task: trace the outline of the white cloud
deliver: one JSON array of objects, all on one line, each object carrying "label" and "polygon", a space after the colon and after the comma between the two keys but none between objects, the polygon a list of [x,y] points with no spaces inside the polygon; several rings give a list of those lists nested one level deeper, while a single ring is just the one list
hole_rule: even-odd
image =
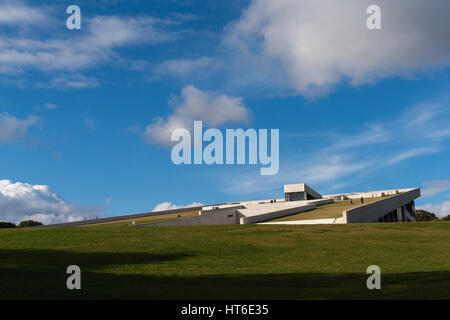
[{"label": "white cloud", "polygon": [[29,127],[37,123],[39,119],[36,115],[30,115],[26,118],[22,120],[18,119],[14,116],[7,114],[9,113],[3,112],[5,113],[0,113],[0,143],[12,143],[16,141],[21,136],[27,133]]},{"label": "white cloud", "polygon": [[32,8],[25,5],[20,1],[6,1],[2,4],[0,4],[0,24],[28,25],[36,25],[44,23],[48,20],[48,17],[44,10],[40,8]]},{"label": "white cloud", "polygon": [[335,153],[328,153],[329,149],[323,149],[308,155],[304,155],[285,160],[278,173],[272,176],[262,176],[258,174],[241,173],[231,176],[226,173],[224,181],[225,191],[234,194],[244,194],[279,190],[281,186],[287,183],[297,183],[301,182],[310,184],[317,188],[326,187],[321,190],[331,190],[330,185],[331,182],[335,183],[341,179],[345,178],[347,182],[358,176],[364,170],[368,170],[374,162],[358,160],[351,156]]},{"label": "white cloud", "polygon": [[[146,128],[143,134],[144,139],[151,144],[159,144],[165,146],[170,146],[171,142],[170,138],[173,131],[177,129],[184,128],[190,131],[193,124],[191,119],[185,119],[171,115],[170,115],[166,121],[162,118],[157,118],[150,124]],[[199,118],[195,120],[200,120]]]},{"label": "white cloud", "polygon": [[194,202],[188,205],[182,206],[178,206],[169,202],[163,202],[158,204],[153,208],[152,212],[158,211],[162,211],[174,209],[185,208],[200,206],[203,206],[203,204],[199,202]]},{"label": "white cloud", "polygon": [[432,139],[444,139],[450,137],[450,128],[446,128],[448,129],[443,129],[434,131],[430,133],[426,136]]},{"label": "white cloud", "polygon": [[368,167],[371,163],[362,161],[358,162],[342,155],[335,154],[328,157],[321,161],[311,165],[300,171],[300,176],[301,181],[307,181],[310,183],[321,183],[329,181],[334,181],[338,179],[358,172]]},{"label": "white cloud", "polygon": [[330,147],[330,149],[338,150],[355,148],[369,145],[373,144],[377,144],[384,143],[388,141],[392,138],[391,131],[384,126],[379,124],[372,124],[366,128],[361,132],[351,135],[333,135],[333,141],[335,141]]},{"label": "white cloud", "polygon": [[202,120],[204,124],[210,127],[214,127],[221,126],[227,123],[247,123],[250,119],[250,112],[244,105],[241,98],[234,97],[209,91],[202,91],[191,85],[182,88],[181,101],[175,108],[173,114],[169,115],[167,119],[158,118],[146,127],[144,134],[145,139],[150,143],[169,145],[171,133],[176,129],[183,128],[190,130],[193,126],[193,121],[198,120]]},{"label": "white cloud", "polygon": [[438,180],[436,181],[427,181],[423,182],[423,186],[426,187],[421,190],[421,195],[424,197],[430,197],[435,195],[436,194],[447,190],[450,189],[450,181],[448,180]]},{"label": "white cloud", "polygon": [[[97,66],[101,63],[111,61],[120,62],[122,58],[116,50],[124,47],[158,43],[171,40],[175,36],[170,32],[164,30],[164,21],[149,16],[127,17],[117,15],[113,16],[99,16],[83,18],[82,32],[76,32],[70,37],[64,36],[48,25],[37,24],[34,29],[18,30],[26,16],[25,22],[40,20],[32,15],[43,11],[40,7],[30,6],[23,4],[18,5],[11,2],[7,7],[8,12],[14,13],[10,18],[6,19],[6,13],[0,13],[0,24],[3,20],[14,24],[14,29],[6,33],[0,32],[0,72],[10,75],[14,73],[21,73],[30,68],[45,72],[63,71],[70,73]],[[61,85],[65,87],[75,88],[86,87],[86,81],[80,86],[80,81],[64,81],[57,78],[52,85]],[[91,82],[87,85],[91,87],[99,84]]]},{"label": "white cloud", "polygon": [[436,121],[446,119],[448,125],[448,121],[450,114],[450,95],[446,94],[420,103],[408,109],[404,115],[403,119],[402,119],[408,128],[415,129],[425,127],[428,131],[435,128]]},{"label": "white cloud", "polygon": [[439,150],[433,147],[426,147],[424,148],[416,148],[409,150],[401,152],[391,158],[387,163],[390,164],[394,164],[414,157],[433,154],[438,152]]},{"label": "white cloud", "polygon": [[[408,108],[398,117],[382,123],[359,124],[356,132],[343,134],[338,132],[325,133],[305,133],[304,136],[315,140],[312,149],[299,154],[279,155],[283,161],[277,175],[269,177],[262,177],[254,173],[238,173],[235,178],[230,178],[228,173],[224,178],[224,190],[230,193],[237,194],[274,191],[282,184],[300,182],[309,183],[327,192],[335,188],[354,183],[360,183],[369,176],[384,171],[387,167],[400,164],[405,161],[412,160],[417,157],[431,155],[447,150],[447,146],[435,139],[431,139],[427,134],[433,130],[445,130],[450,125],[450,114],[448,106],[448,96],[439,98]],[[415,122],[411,125],[413,119],[421,119]]]},{"label": "white cloud", "polygon": [[161,63],[155,67],[154,71],[155,75],[170,75],[180,77],[188,76],[192,77],[192,75],[199,74],[203,75],[219,68],[222,67],[222,61],[217,58],[211,57],[202,57],[195,59],[177,59],[167,60]]},{"label": "white cloud", "polygon": [[82,47],[87,48],[91,45],[95,49],[120,47],[131,44],[158,43],[172,39],[173,35],[156,29],[156,25],[161,22],[161,20],[148,16],[132,17],[110,16],[97,16],[90,20],[89,21],[88,28],[90,35],[85,39],[87,43]]},{"label": "white cloud", "polygon": [[[286,0],[282,1],[262,0],[254,0],[238,19],[228,26],[224,42],[227,48],[235,53],[232,60],[238,60],[241,66],[251,65],[251,61],[258,61],[257,65],[246,71],[248,77],[261,73],[261,69],[271,73],[281,87],[288,87],[299,93],[307,96],[326,93],[335,86],[343,82],[359,85],[394,76],[408,76],[412,73],[450,65],[450,47],[448,43],[448,31],[450,27],[448,16],[450,5],[447,0],[424,1],[420,0],[377,0],[382,12],[382,30],[369,31],[366,26],[366,8],[374,1],[364,0],[349,0],[345,1],[325,0],[320,1],[302,0]],[[277,77],[279,69],[283,74]]]},{"label": "white cloud", "polygon": [[0,221],[6,221],[18,223],[24,220],[37,220],[45,224],[49,224],[82,220],[84,217],[97,215],[103,209],[98,207],[82,207],[72,203],[67,202],[55,193],[46,185],[31,185],[26,183],[18,182],[14,183],[8,180],[0,180]]},{"label": "white cloud", "polygon": [[81,74],[75,73],[77,74],[72,74],[60,75],[55,77],[46,83],[38,83],[36,87],[51,88],[72,89],[76,89],[95,88],[99,86],[100,82],[97,78],[93,77],[88,77]]},{"label": "white cloud", "polygon": [[448,215],[450,215],[450,201],[445,201],[437,205],[431,204],[426,204],[422,206],[417,206],[417,209],[421,209],[435,214],[437,217],[442,218]]}]

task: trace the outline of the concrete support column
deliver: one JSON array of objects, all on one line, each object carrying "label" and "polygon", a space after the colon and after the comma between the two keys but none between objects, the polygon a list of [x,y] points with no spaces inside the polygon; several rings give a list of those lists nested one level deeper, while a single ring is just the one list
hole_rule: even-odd
[{"label": "concrete support column", "polygon": [[397,218],[398,222],[403,222],[402,216],[402,212],[401,207],[400,207],[396,209],[397,213]]},{"label": "concrete support column", "polygon": [[412,214],[408,211],[406,206],[404,206],[405,208],[405,216],[407,221],[414,222],[416,221],[415,217],[411,215]]},{"label": "concrete support column", "polygon": [[415,217],[416,219],[417,215],[416,214],[415,203],[416,202],[412,201],[411,208],[412,208],[412,212],[411,212],[414,218]]}]

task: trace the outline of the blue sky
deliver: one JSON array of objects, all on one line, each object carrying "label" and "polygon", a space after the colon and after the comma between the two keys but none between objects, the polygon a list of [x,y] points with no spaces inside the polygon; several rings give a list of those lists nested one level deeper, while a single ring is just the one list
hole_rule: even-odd
[{"label": "blue sky", "polygon": [[[421,1],[378,1],[382,11],[382,30],[369,31],[365,26],[367,1],[351,1],[341,4],[328,0],[314,1],[97,1],[60,2],[0,1],[0,181],[0,207],[3,211],[2,220],[19,220],[29,216],[50,223],[90,216],[117,215],[185,205],[281,197],[284,183],[305,182],[322,193],[333,193],[421,186],[424,194],[416,203],[441,215],[450,214],[450,150],[450,62],[448,2],[439,0],[424,5]],[[256,165],[173,165],[167,132],[194,120],[201,120],[218,128],[280,129],[280,170],[276,176],[261,176]],[[81,30],[67,30],[66,7],[76,3],[81,9]]]}]

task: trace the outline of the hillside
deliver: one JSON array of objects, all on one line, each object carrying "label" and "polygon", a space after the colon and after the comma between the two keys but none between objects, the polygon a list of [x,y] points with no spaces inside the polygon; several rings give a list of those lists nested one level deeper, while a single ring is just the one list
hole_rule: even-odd
[{"label": "hillside", "polygon": [[[258,298],[281,299],[369,299],[373,298],[400,299],[450,299],[450,222],[424,222],[419,223],[289,226],[238,225],[185,227],[132,227],[122,224],[109,224],[86,227],[42,229],[0,229],[0,298],[134,298],[143,299],[198,298],[215,299],[226,298],[243,299]],[[66,267],[72,264],[80,265],[82,272],[82,291],[70,291],[66,289]],[[370,291],[366,288],[366,267],[373,264],[379,265],[382,272],[382,289]]]}]

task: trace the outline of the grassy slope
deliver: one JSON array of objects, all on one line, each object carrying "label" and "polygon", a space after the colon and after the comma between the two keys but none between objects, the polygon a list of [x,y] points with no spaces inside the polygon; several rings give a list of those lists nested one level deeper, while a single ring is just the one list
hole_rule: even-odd
[{"label": "grassy slope", "polygon": [[[342,217],[343,211],[360,206],[361,204],[360,199],[354,199],[352,205],[349,200],[338,201],[333,203],[317,206],[316,209],[287,216],[271,220],[271,222],[286,221],[304,220],[315,219],[338,218]],[[377,198],[370,198],[364,199],[364,204],[366,204],[385,199],[385,197],[379,197]]]},{"label": "grassy slope", "polygon": [[[124,219],[124,220],[108,222],[96,224],[96,225],[115,224],[119,224],[123,226],[131,226],[133,221],[135,221],[136,225],[159,222],[181,218],[196,216],[199,214],[199,210],[188,210],[190,211],[185,211],[161,215],[151,216],[141,218],[129,219]],[[94,225],[88,225],[85,227],[90,227]]]},{"label": "grassy slope", "polygon": [[[0,230],[0,298],[150,298],[154,299],[173,298],[271,298],[275,299],[322,298],[356,299],[367,298],[450,298],[450,222],[296,226],[232,225],[226,226],[170,227],[128,227],[118,224],[73,228]],[[82,291],[70,291],[65,288],[66,269],[69,264],[78,264],[82,270]],[[365,270],[371,264],[380,265],[382,273],[382,290],[368,290],[365,285],[367,277]]]}]

